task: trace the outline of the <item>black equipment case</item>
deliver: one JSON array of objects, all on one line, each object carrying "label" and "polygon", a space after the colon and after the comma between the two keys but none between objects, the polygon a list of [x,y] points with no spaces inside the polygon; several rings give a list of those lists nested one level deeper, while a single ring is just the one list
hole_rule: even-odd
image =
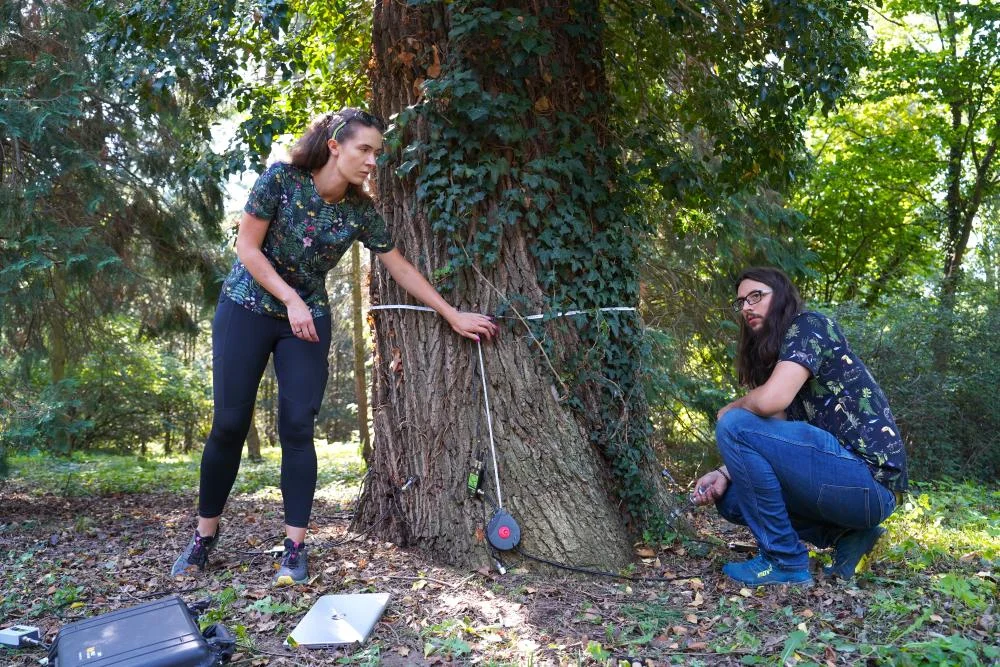
[{"label": "black equipment case", "polygon": [[223,656],[202,634],[191,611],[181,598],[174,595],[169,597],[72,623],[63,627],[58,633],[49,654],[49,664],[59,667],[214,667],[223,663]]}]

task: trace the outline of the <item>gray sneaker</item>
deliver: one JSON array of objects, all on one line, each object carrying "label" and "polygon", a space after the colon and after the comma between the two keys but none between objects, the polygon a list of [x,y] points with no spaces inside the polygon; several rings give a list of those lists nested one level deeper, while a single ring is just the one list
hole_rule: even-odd
[{"label": "gray sneaker", "polygon": [[273,579],[273,585],[280,586],[305,583],[308,579],[308,575],[306,547],[304,543],[297,543],[286,537],[284,541],[284,552],[281,559],[281,564]]},{"label": "gray sneaker", "polygon": [[190,574],[204,570],[208,562],[208,556],[215,547],[221,530],[217,528],[215,536],[202,537],[196,530],[191,541],[174,563],[171,572],[171,576],[176,576],[182,574]]}]

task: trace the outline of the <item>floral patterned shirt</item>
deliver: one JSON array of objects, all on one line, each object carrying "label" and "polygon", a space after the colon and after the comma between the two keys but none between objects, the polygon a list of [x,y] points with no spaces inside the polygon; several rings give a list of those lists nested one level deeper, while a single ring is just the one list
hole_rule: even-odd
[{"label": "floral patterned shirt", "polygon": [[[287,163],[277,162],[269,167],[254,184],[244,209],[249,214],[271,222],[262,244],[262,251],[281,278],[303,298],[313,317],[329,315],[329,302],[325,282],[327,272],[334,267],[356,238],[375,253],[389,252],[394,247],[383,220],[371,201],[349,195],[339,202],[332,204],[325,202],[316,190],[310,172]],[[244,265],[237,258],[221,289],[228,298],[254,312],[287,320],[287,308],[254,279]]]},{"label": "floral patterned shirt", "polygon": [[836,436],[843,446],[856,454],[867,463],[877,481],[893,491],[906,491],[908,483],[905,448],[886,397],[865,365],[850,348],[839,326],[829,318],[817,312],[803,312],[796,317],[786,331],[778,360],[795,362],[809,370],[812,376],[803,386],[786,411],[787,419],[805,421]]}]

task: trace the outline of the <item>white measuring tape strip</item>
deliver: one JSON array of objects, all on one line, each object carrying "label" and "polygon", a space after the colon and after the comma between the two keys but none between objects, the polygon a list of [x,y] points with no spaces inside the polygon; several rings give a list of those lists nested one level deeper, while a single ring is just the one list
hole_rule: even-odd
[{"label": "white measuring tape strip", "polygon": [[487,418],[488,430],[496,487],[498,508],[502,510],[503,506],[498,468],[498,463],[492,427],[492,421],[485,375],[485,369],[483,356],[480,341],[476,340],[477,346],[482,384],[485,408]]},{"label": "white measuring tape strip", "polygon": [[[636,307],[606,307],[589,310],[574,310],[556,313],[548,317],[552,318],[572,316],[586,314],[590,314],[595,312],[636,311]],[[372,306],[368,309],[372,311],[379,310],[408,310],[428,312],[436,312],[431,308],[424,306],[419,306],[400,304],[392,305],[380,305]],[[534,314],[519,318],[516,316],[499,316],[503,319],[513,319],[536,320],[545,318],[546,314]]]}]

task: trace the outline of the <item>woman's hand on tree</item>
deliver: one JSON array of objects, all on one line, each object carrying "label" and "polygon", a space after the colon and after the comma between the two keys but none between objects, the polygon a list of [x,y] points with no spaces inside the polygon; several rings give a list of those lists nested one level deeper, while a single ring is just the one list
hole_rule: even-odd
[{"label": "woman's hand on tree", "polygon": [[489,340],[498,335],[499,329],[495,322],[488,316],[475,313],[456,311],[454,315],[449,322],[453,330],[457,333],[465,337],[475,340],[480,340],[480,336],[484,336]]},{"label": "woman's hand on tree", "polygon": [[725,476],[718,470],[713,470],[698,479],[695,485],[695,489],[691,495],[691,500],[694,505],[705,505],[716,502],[727,490],[729,482]]},{"label": "woman's hand on tree", "polygon": [[289,321],[293,334],[298,338],[311,342],[320,342],[311,313],[308,307],[302,299],[296,295],[286,305]]}]

